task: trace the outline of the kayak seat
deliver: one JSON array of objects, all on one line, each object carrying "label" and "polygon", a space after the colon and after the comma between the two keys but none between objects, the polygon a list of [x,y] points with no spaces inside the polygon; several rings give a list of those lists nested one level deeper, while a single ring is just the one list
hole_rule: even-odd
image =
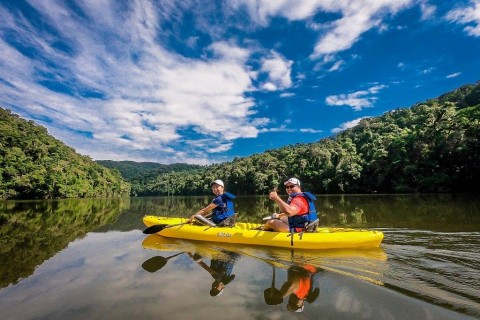
[{"label": "kayak seat", "polygon": [[194,214],[195,222],[201,225],[210,226],[210,227],[214,227],[217,225],[214,222],[199,214]]},{"label": "kayak seat", "polygon": [[232,216],[227,218],[220,223],[216,224],[211,220],[207,218],[212,215],[211,214],[204,216],[197,214],[193,217],[195,217],[195,222],[201,225],[203,225],[213,227],[217,226],[226,227],[234,227],[236,222],[237,213],[236,213]]},{"label": "kayak seat", "polygon": [[227,218],[221,222],[218,226],[230,227],[234,227],[236,223],[237,213],[236,213],[232,216]]},{"label": "kayak seat", "polygon": [[319,219],[317,219],[309,223],[305,226],[305,232],[317,232],[318,227],[319,223]]}]

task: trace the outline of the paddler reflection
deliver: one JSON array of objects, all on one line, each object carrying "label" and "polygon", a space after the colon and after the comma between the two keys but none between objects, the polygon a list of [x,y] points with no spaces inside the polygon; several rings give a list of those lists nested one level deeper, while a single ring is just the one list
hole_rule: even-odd
[{"label": "paddler reflection", "polygon": [[315,267],[306,263],[305,265],[293,266],[288,269],[287,276],[287,281],[282,285],[280,289],[275,289],[275,269],[273,269],[273,279],[271,288],[266,289],[264,293],[265,302],[270,305],[274,305],[282,303],[284,298],[288,295],[288,301],[286,307],[290,312],[302,312],[304,309],[304,305],[305,301],[312,303],[319,297],[319,288],[313,288],[314,284],[313,277],[319,270]]},{"label": "paddler reflection", "polygon": [[232,274],[234,264],[238,258],[238,254],[228,251],[223,251],[224,255],[220,258],[212,258],[209,265],[203,261],[203,257],[197,253],[193,254],[189,253],[188,254],[193,260],[211,275],[214,280],[211,286],[210,294],[213,298],[222,294],[226,285],[233,281],[236,275]]}]

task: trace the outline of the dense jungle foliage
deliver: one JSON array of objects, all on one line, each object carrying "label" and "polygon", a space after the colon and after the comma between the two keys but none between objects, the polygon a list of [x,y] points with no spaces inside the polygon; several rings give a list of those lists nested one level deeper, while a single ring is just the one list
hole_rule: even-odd
[{"label": "dense jungle foliage", "polygon": [[123,161],[101,160],[97,160],[96,162],[101,165],[110,169],[115,169],[119,171],[122,176],[125,180],[130,181],[136,178],[140,179],[143,178],[171,172],[180,172],[192,170],[201,168],[201,166],[182,163],[170,164],[162,164],[154,162],[145,162]]},{"label": "dense jungle foliage", "polygon": [[480,82],[474,85],[467,85],[437,98],[416,104],[409,108],[393,110],[379,117],[362,119],[358,125],[337,135],[314,143],[292,145],[224,163],[211,165],[203,169],[181,172],[174,172],[132,180],[132,195],[194,195],[210,193],[210,182],[218,178],[223,179],[229,191],[236,194],[266,194],[274,187],[279,187],[287,177],[296,176],[303,182],[303,190],[319,193],[396,193],[479,192],[480,170]]},{"label": "dense jungle foliage", "polygon": [[51,136],[44,127],[37,125],[33,122],[22,119],[8,110],[0,108],[0,199],[63,198],[110,197],[128,196],[130,192],[130,184],[124,181],[118,171],[108,169],[96,163],[88,157],[79,154],[73,149]]}]

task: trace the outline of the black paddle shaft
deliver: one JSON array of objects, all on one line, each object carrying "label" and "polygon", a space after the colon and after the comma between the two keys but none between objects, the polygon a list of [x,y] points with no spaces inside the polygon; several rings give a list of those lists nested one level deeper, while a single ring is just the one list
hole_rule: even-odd
[{"label": "black paddle shaft", "polygon": [[144,230],[143,231],[144,234],[155,234],[163,230],[164,229],[176,226],[187,224],[191,223],[189,222],[186,222],[182,223],[170,225],[166,224],[153,225],[149,227]]}]

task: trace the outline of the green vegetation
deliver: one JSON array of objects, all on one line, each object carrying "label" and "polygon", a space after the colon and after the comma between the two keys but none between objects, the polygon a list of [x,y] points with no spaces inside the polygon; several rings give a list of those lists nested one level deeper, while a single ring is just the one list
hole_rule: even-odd
[{"label": "green vegetation", "polygon": [[108,169],[97,164],[90,158],[79,154],[73,149],[49,135],[45,128],[20,118],[7,110],[0,108],[0,199],[37,198],[74,198],[97,197],[111,197],[128,196],[130,192],[130,185],[122,179],[118,171]]},{"label": "green vegetation", "polygon": [[118,170],[124,179],[128,181],[132,181],[134,179],[141,179],[150,176],[155,176],[161,174],[172,172],[180,172],[198,169],[202,168],[201,166],[182,163],[170,164],[163,164],[152,162],[119,161],[103,160],[98,160],[97,163],[101,165],[110,169],[114,169]]},{"label": "green vegetation", "polygon": [[[166,165],[151,163],[100,161],[101,166],[50,136],[46,129],[0,108],[0,199],[21,198],[64,198],[134,196],[175,195],[199,195],[210,194],[210,181],[220,178],[226,182],[228,190],[236,194],[266,194],[274,187],[281,187],[281,183],[288,177],[295,176],[302,180],[305,189],[317,193],[410,193],[479,192],[480,168],[480,83],[464,86],[454,91],[408,108],[391,111],[379,117],[362,119],[357,126],[315,143],[292,145],[243,158],[236,158],[232,161],[203,167],[185,164]],[[124,181],[120,174],[132,185]]]},{"label": "green vegetation", "polygon": [[416,104],[408,109],[397,109],[375,118],[362,119],[358,125],[339,134],[315,143],[293,145],[220,164],[215,164],[202,169],[183,172],[174,172],[132,180],[132,195],[189,195],[210,194],[210,181],[219,178],[224,180],[229,191],[238,194],[266,194],[274,187],[279,187],[288,176],[297,176],[304,184],[304,189],[317,193],[375,193],[479,192],[480,170],[480,82],[475,85],[467,85],[437,98]]}]

